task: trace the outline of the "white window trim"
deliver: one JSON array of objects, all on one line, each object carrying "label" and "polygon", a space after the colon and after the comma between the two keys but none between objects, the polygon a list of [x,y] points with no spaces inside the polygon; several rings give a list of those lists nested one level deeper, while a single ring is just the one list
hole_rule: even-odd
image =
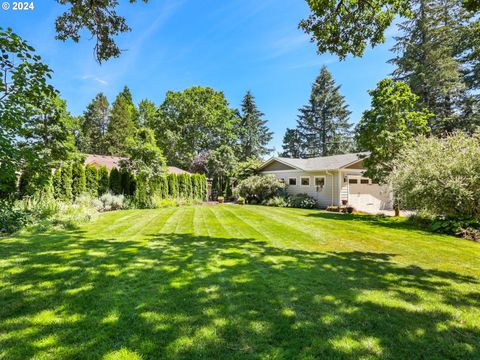
[{"label": "white window trim", "polygon": [[[300,176],[300,185],[305,187],[309,187],[311,184],[311,176]],[[303,179],[308,179],[308,185],[303,185],[302,182]]]},{"label": "white window trim", "polygon": [[320,175],[322,176],[314,176],[314,186],[319,186],[321,185],[316,185],[316,179],[319,178],[323,178],[324,182],[324,186],[323,184],[324,188],[326,185],[326,176],[324,175]]},{"label": "white window trim", "polygon": [[[297,177],[289,177],[288,180],[288,184],[286,185],[291,186],[297,186],[298,184]],[[290,183],[290,179],[295,179],[295,185],[291,185]]]}]

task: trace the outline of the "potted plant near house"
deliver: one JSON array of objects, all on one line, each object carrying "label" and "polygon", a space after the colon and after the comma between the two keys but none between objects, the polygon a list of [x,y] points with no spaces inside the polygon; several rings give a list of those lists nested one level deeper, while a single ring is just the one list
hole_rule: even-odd
[{"label": "potted plant near house", "polygon": [[242,205],[246,204],[245,203],[245,198],[243,197],[239,197],[237,200],[237,204]]},{"label": "potted plant near house", "polygon": [[219,196],[217,199],[218,203],[224,203],[224,197],[223,196]]}]

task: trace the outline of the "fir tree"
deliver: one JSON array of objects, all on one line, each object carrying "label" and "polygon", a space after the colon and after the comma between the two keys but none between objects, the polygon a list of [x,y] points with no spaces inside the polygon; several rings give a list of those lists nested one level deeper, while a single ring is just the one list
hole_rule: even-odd
[{"label": "fir tree", "polygon": [[239,130],[239,141],[241,149],[241,154],[240,159],[244,160],[251,157],[260,157],[267,154],[273,150],[266,147],[272,138],[272,133],[267,126],[267,120],[263,119],[264,114],[258,110],[254,97],[249,90],[245,95],[242,102],[242,112]]},{"label": "fir tree", "polygon": [[285,134],[283,138],[283,145],[282,143],[283,152],[278,155],[283,157],[296,158],[301,158],[305,157],[304,148],[304,143],[303,143],[300,131],[297,129],[291,129],[287,128]]},{"label": "fir tree", "polygon": [[110,113],[109,101],[103,93],[99,93],[87,107],[87,108],[83,115],[81,122],[81,139],[79,146],[80,150],[85,153],[98,154],[104,155],[108,153],[108,148],[105,137],[106,135]]},{"label": "fir tree", "polygon": [[109,120],[106,138],[109,147],[108,150],[109,155],[123,156],[126,155],[126,139],[136,132],[136,122],[138,119],[137,111],[132,99],[132,96],[128,87],[125,87],[123,91],[118,94],[113,104]]},{"label": "fir tree", "polygon": [[405,81],[419,98],[419,107],[429,109],[434,115],[429,122],[429,127],[432,133],[436,135],[465,128],[464,120],[468,112],[462,109],[468,96],[467,88],[462,70],[462,64],[455,55],[460,39],[459,29],[467,20],[466,14],[461,7],[461,2],[450,0],[417,0],[412,17],[398,25],[402,35],[395,38],[396,43],[393,49],[398,55],[389,61],[397,66],[392,75],[398,80]]},{"label": "fir tree", "polygon": [[330,73],[324,65],[319,74],[312,87],[309,103],[300,109],[300,114],[297,121],[298,130],[304,142],[304,151],[307,157],[324,156],[339,154],[351,151],[352,145],[352,136],[350,130],[352,124],[348,123],[350,112],[344,98],[339,92],[340,86],[337,86]]}]

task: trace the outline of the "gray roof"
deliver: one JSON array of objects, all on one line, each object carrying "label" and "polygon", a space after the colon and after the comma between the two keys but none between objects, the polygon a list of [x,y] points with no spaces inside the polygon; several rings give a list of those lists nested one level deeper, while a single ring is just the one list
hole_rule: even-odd
[{"label": "gray roof", "polygon": [[275,160],[280,162],[305,171],[310,171],[333,170],[339,169],[351,164],[368,156],[369,153],[364,152],[362,153],[354,153],[321,157],[310,158],[306,159],[295,158],[275,157],[272,158],[263,164],[261,167],[262,168],[269,164]]}]

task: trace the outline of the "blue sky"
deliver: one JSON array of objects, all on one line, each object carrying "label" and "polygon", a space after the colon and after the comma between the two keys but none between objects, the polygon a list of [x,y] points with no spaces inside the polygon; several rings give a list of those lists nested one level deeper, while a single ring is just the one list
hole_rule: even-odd
[{"label": "blue sky", "polygon": [[104,92],[111,102],[124,85],[130,86],[135,102],[147,97],[157,104],[161,103],[167,90],[181,90],[194,85],[209,86],[224,92],[232,107],[238,107],[245,92],[249,89],[255,95],[259,108],[265,113],[274,136],[271,145],[280,151],[284,129],[295,126],[298,109],[307,102],[311,85],[323,64],[327,65],[352,110],[351,121],[356,123],[370,102],[367,90],[375,87],[376,83],[390,73],[392,69],[386,62],[392,55],[390,51],[394,29],[387,30],[388,40],[386,44],[367,51],[363,58],[351,58],[341,62],[332,54],[318,55],[306,34],[297,28],[298,22],[308,14],[308,6],[301,0],[151,0],[147,5],[142,2],[131,5],[124,1],[118,12],[126,17],[133,31],[118,37],[118,43],[125,51],[121,57],[100,65],[95,62],[93,55],[93,44],[86,33],[79,44],[55,41],[54,20],[65,8],[52,0],[34,0],[35,10],[19,12],[0,10],[0,27],[11,27],[34,46],[45,62],[54,70],[53,83],[67,101],[70,113],[80,115],[97,92]]}]

